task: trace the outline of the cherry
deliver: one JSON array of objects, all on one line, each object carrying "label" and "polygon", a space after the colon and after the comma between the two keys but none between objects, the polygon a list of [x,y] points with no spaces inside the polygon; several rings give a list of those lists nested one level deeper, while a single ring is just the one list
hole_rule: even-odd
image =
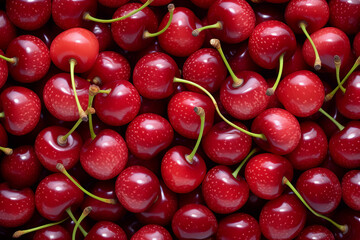
[{"label": "cherry", "polygon": [[[302,45],[298,44],[296,50],[294,54],[289,60],[284,63],[283,74],[283,76],[286,76],[294,72],[302,70],[306,70],[309,68],[304,59],[302,53]],[[272,83],[271,87],[273,85]]]},{"label": "cherry", "polygon": [[113,178],[119,174],[124,168],[126,164],[128,156],[128,150],[125,142],[121,135],[114,131],[110,129],[105,129],[100,132],[94,139],[88,139],[84,144],[81,149],[80,156],[80,161],[83,168],[89,175],[97,179],[102,180],[107,180]]},{"label": "cherry", "polygon": [[160,173],[160,167],[161,155],[158,155],[154,158],[149,161],[145,161],[141,159],[135,157],[133,154],[129,153],[128,161],[126,167],[137,165],[143,166],[147,168],[153,172],[157,175],[161,174]]},{"label": "cherry", "polygon": [[116,224],[112,222],[106,221],[101,221],[96,223],[88,233],[84,240],[125,240],[127,239],[126,234],[122,228]]},{"label": "cherry", "polygon": [[0,184],[0,226],[5,227],[17,227],[22,225],[28,221],[32,216],[34,212],[35,208],[34,193],[30,188],[26,188],[19,190],[11,189],[6,182]]},{"label": "cherry", "polygon": [[97,115],[100,119],[100,120],[109,125],[115,126],[119,126],[124,125],[128,123],[133,120],[138,113],[141,105],[141,100],[138,92],[134,86],[128,81],[122,80],[118,80],[103,85],[102,88],[103,90],[111,89],[110,94],[99,94],[95,97],[94,106],[96,110]]},{"label": "cherry", "polygon": [[178,239],[203,239],[208,238],[215,234],[217,230],[218,226],[217,220],[212,212],[208,208],[203,205],[197,204],[189,204],[180,208],[175,214],[172,221],[172,229],[174,233]]},{"label": "cherry", "polygon": [[[0,88],[6,83],[8,76],[8,68],[7,63],[4,59],[0,59]],[[3,51],[0,48],[0,55],[4,55]]]},{"label": "cherry", "polygon": [[326,227],[319,225],[313,225],[304,228],[296,239],[297,240],[315,240],[313,239],[320,240],[335,240],[334,236],[331,231],[326,228]]},{"label": "cherry", "polygon": [[116,194],[121,204],[129,211],[137,213],[138,212],[142,212],[148,209],[155,201],[158,197],[160,192],[160,186],[159,181],[155,174],[146,168],[141,166],[131,166],[123,170],[117,178],[116,182],[115,187]]},{"label": "cherry", "polygon": [[37,231],[34,236],[33,239],[34,240],[71,240],[71,236],[67,230],[61,226],[59,225],[54,225],[56,226],[51,226]]},{"label": "cherry", "polygon": [[304,226],[306,221],[306,211],[302,204],[295,195],[281,195],[281,196],[266,203],[261,212],[259,220],[260,227],[263,234],[267,239],[293,239],[300,233]]},{"label": "cherry", "polygon": [[7,88],[1,93],[0,97],[0,101],[3,107],[3,122],[5,127],[8,132],[14,135],[24,135],[32,131],[36,126],[40,118],[41,106],[39,97],[31,90],[27,88],[14,86]]},{"label": "cherry", "polygon": [[347,228],[345,232],[343,231],[339,231],[338,229],[334,228],[333,232],[335,237],[335,239],[340,240],[356,240],[357,237],[358,239],[358,230],[360,227],[360,213],[357,211],[353,211],[355,210],[345,208],[340,211],[339,210],[335,216],[335,217],[339,222],[341,224],[346,224]]},{"label": "cherry", "polygon": [[0,49],[4,49],[3,50],[7,49],[8,44],[14,39],[15,39],[17,35],[16,33],[16,29],[15,27],[10,20],[5,11],[0,10],[0,32],[4,33],[3,34],[0,40]]},{"label": "cherry", "polygon": [[172,240],[172,238],[169,232],[163,227],[159,225],[154,224],[151,224],[147,225],[138,230],[131,238],[131,240],[150,240],[155,239],[168,240]]},{"label": "cherry", "polygon": [[22,29],[24,29],[29,31],[37,29],[43,26],[47,22],[51,15],[51,0],[37,0],[39,1],[24,0],[14,1],[10,0],[6,0],[6,11],[8,16],[13,24]]},{"label": "cherry", "polygon": [[156,156],[160,152],[168,147],[172,142],[174,135],[173,130],[169,122],[164,118],[156,114],[149,113],[145,113],[136,117],[129,125],[126,131],[125,139],[128,147],[132,154],[141,159],[149,160]]},{"label": "cherry", "polygon": [[330,13],[330,17],[329,21],[330,25],[336,27],[340,29],[349,35],[355,34],[360,31],[360,3],[349,0],[330,0],[329,3]]},{"label": "cherry", "polygon": [[115,43],[112,37],[110,25],[109,24],[93,22],[89,27],[87,23],[87,25],[86,28],[92,32],[93,32],[97,39],[98,39],[99,45],[99,51],[104,51],[108,49],[111,49],[115,44]]},{"label": "cherry", "polygon": [[360,197],[359,192],[360,194],[359,188],[360,190],[360,171],[358,170],[354,170],[347,172],[342,179],[341,183],[342,191],[342,198],[345,203],[351,208],[354,210],[359,211],[360,209],[360,200],[359,202]]},{"label": "cherry", "polygon": [[237,44],[235,44],[223,45],[224,54],[225,56],[228,61],[231,68],[234,72],[238,72],[246,70],[249,71],[255,71],[259,70],[259,68],[250,57],[248,46],[248,42],[244,40],[244,42]]},{"label": "cherry", "polygon": [[229,215],[219,221],[218,228],[216,235],[216,239],[222,240],[239,239],[237,240],[244,239],[260,240],[261,234],[260,228],[258,223],[256,219],[248,214],[242,213],[236,213]]},{"label": "cherry", "polygon": [[199,187],[192,191],[188,193],[180,194],[178,196],[179,208],[180,208],[188,204],[199,204],[206,205],[205,202],[204,198],[203,198],[201,186],[199,186]]}]

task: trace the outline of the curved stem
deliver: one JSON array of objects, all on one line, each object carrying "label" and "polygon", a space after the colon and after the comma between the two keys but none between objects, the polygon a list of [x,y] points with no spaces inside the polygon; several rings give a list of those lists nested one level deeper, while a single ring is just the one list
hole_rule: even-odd
[{"label": "curved stem", "polygon": [[144,39],[152,37],[156,37],[160,35],[166,31],[169,27],[172,21],[173,17],[174,10],[175,8],[174,4],[169,4],[168,7],[169,15],[169,19],[167,23],[164,28],[159,31],[155,33],[151,33],[146,30],[145,32],[144,30],[143,37]]},{"label": "curved stem", "polygon": [[63,164],[59,163],[56,166],[57,169],[62,173],[73,183],[81,190],[87,195],[99,201],[106,203],[112,204],[116,204],[116,200],[114,199],[108,199],[99,197],[91,193],[85,189],[69,174],[66,170]]},{"label": "curved stem", "polygon": [[75,59],[71,59],[69,60],[70,68],[70,72],[72,87],[73,90],[76,103],[79,113],[80,118],[84,121],[86,121],[88,120],[87,116],[85,112],[82,108],[79,101],[76,90],[76,86],[74,76],[74,70],[75,66],[77,63]]},{"label": "curved stem", "polygon": [[306,23],[302,21],[302,22],[299,23],[299,26],[302,30],[309,41],[314,51],[315,55],[314,69],[318,71],[319,70],[321,69],[321,60],[318,53],[317,49],[313,41],[308,33],[306,29],[307,25]]},{"label": "curved stem", "polygon": [[2,59],[10,63],[15,65],[17,62],[17,58],[16,57],[10,58],[6,57],[2,55],[0,55],[0,59]]},{"label": "curved stem", "polygon": [[69,219],[69,217],[66,218],[60,221],[47,224],[33,228],[24,230],[19,230],[14,233],[12,237],[14,238],[18,238],[28,233],[36,231],[49,227],[61,224],[62,223]]},{"label": "curved stem", "polygon": [[217,39],[211,39],[210,42],[211,45],[218,51],[221,56],[221,57],[233,80],[233,85],[231,85],[235,88],[240,87],[243,83],[244,80],[243,79],[239,79],[234,73],[223,52],[221,46],[220,41]]},{"label": "curved stem", "polygon": [[334,58],[334,62],[336,70],[336,77],[338,85],[342,92],[345,93],[346,90],[342,85],[340,81],[340,72],[341,62],[341,58],[337,55],[335,55]]},{"label": "curved stem", "polygon": [[195,113],[199,116],[201,121],[199,135],[196,143],[195,146],[190,154],[185,157],[187,161],[191,164],[193,163],[193,158],[195,155],[197,151],[201,141],[203,134],[205,122],[205,112],[203,108],[199,107],[195,107],[194,109]]},{"label": "curved stem", "polygon": [[[79,229],[80,224],[85,217],[91,212],[92,208],[89,206],[85,208],[82,213],[75,225],[73,231],[72,236],[72,240],[76,240],[76,234],[78,227]],[[85,233],[84,236],[85,238],[87,235],[87,233]]]},{"label": "curved stem", "polygon": [[5,147],[1,147],[0,145],[0,151],[4,152],[6,155],[11,155],[13,153],[13,149]]},{"label": "curved stem", "polygon": [[256,153],[260,151],[260,149],[258,148],[254,148],[245,158],[240,164],[237,168],[232,174],[234,178],[237,178],[239,172],[245,163]]},{"label": "curved stem", "polygon": [[57,141],[60,146],[64,146],[67,142],[67,138],[74,132],[81,123],[83,121],[80,117],[78,120],[72,128],[67,134],[63,136],[59,136],[57,140]]},{"label": "curved stem", "polygon": [[[91,85],[89,89],[88,110],[89,109],[93,106],[92,105],[93,101],[96,94],[100,92],[100,88],[99,87],[95,85]],[[89,129],[92,141],[93,140],[96,138],[96,134],[95,134],[93,126],[92,115],[90,111],[89,111],[88,115],[89,123]]]},{"label": "curved stem", "polygon": [[279,69],[277,78],[272,88],[268,88],[266,92],[266,95],[270,96],[274,94],[279,83],[280,82],[283,70],[284,61],[284,57],[285,53],[283,53],[279,58]]},{"label": "curved stem", "polygon": [[190,81],[178,78],[175,77],[173,81],[174,82],[188,84],[193,86],[201,90],[210,98],[213,103],[218,114],[223,120],[231,126],[248,135],[252,137],[259,138],[265,141],[267,140],[264,134],[261,134],[253,133],[239,127],[227,119],[223,116],[219,109],[216,101],[212,95],[204,88],[198,84],[195,83]]},{"label": "curved stem", "polygon": [[325,112],[321,107],[318,111],[322,113],[324,115],[336,125],[341,132],[344,128],[344,126],[342,125],[332,117],[326,112]]},{"label": "curved stem", "polygon": [[210,25],[204,26],[200,28],[198,28],[192,31],[192,35],[195,37],[199,35],[201,31],[208,29],[222,29],[223,27],[222,23],[219,20],[217,23]]},{"label": "curved stem", "polygon": [[286,177],[283,177],[283,184],[287,185],[295,194],[306,207],[306,208],[316,216],[326,220],[332,224],[340,230],[340,231],[345,232],[348,230],[348,226],[346,225],[341,225],[335,222],[331,219],[323,215],[318,213],[311,208],[300,194]]},{"label": "curved stem", "polygon": [[140,8],[136,9],[121,17],[113,19],[100,19],[93,17],[88,13],[85,13],[83,17],[83,19],[100,23],[112,23],[114,22],[123,20],[139,12],[145,8],[153,2],[153,0],[147,0]]},{"label": "curved stem", "polygon": [[[66,209],[66,211],[67,213],[75,224],[77,223],[77,221],[73,214],[72,213],[71,209],[70,207]],[[79,227],[79,228],[85,238],[86,234],[87,236],[87,233],[80,224]]]}]

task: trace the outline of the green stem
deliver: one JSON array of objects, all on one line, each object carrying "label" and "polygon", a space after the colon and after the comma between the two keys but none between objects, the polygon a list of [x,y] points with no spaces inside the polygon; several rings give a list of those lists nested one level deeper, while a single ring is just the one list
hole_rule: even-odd
[{"label": "green stem", "polygon": [[57,141],[60,146],[64,146],[67,142],[67,138],[74,132],[81,123],[83,121],[80,117],[78,120],[72,128],[67,134],[63,136],[59,136],[57,140]]},{"label": "green stem", "polygon": [[76,103],[79,113],[80,118],[84,121],[86,121],[88,120],[87,116],[85,112],[82,108],[79,101],[77,94],[75,81],[74,76],[74,70],[75,66],[77,63],[75,59],[71,59],[69,60],[70,68],[70,72],[72,87],[73,90]]},{"label": "green stem", "polygon": [[237,178],[238,174],[245,163],[256,153],[260,151],[260,149],[258,148],[254,148],[245,158],[237,168],[232,174],[234,178]]},{"label": "green stem", "polygon": [[344,128],[344,126],[342,125],[332,117],[326,112],[325,112],[321,107],[318,111],[322,113],[324,115],[336,125],[341,132]]},{"label": "green stem", "polygon": [[337,83],[342,92],[345,93],[346,91],[346,90],[342,85],[340,81],[340,74],[341,60],[339,56],[337,55],[334,56],[334,61],[336,72],[336,77]]},{"label": "green stem", "polygon": [[268,88],[266,92],[266,95],[270,96],[274,94],[281,79],[282,73],[283,72],[284,58],[285,53],[283,53],[279,58],[279,69],[277,78],[272,88]]},{"label": "green stem", "polygon": [[[76,240],[76,234],[77,230],[79,227],[83,219],[91,212],[92,208],[89,206],[85,208],[82,213],[75,225],[73,231],[72,236],[72,240]],[[88,233],[86,233],[85,232],[84,237],[86,237]]]},{"label": "green stem", "polygon": [[[66,211],[67,213],[75,224],[77,223],[77,221],[73,214],[72,213],[71,209],[70,207],[66,209]],[[87,234],[87,233],[80,224],[79,227],[79,228],[82,233],[85,238]]]},{"label": "green stem", "polygon": [[287,185],[295,194],[301,201],[311,213],[312,213],[316,216],[326,220],[332,224],[344,233],[345,232],[347,232],[348,228],[348,226],[346,225],[341,225],[335,222],[331,219],[323,215],[318,213],[312,209],[300,194],[286,177],[283,177],[283,184]]},{"label": "green stem", "polygon": [[14,238],[18,238],[28,233],[34,232],[45,228],[61,224],[62,223],[69,219],[69,217],[66,218],[60,221],[47,224],[33,228],[24,230],[19,230],[14,233],[12,237]]},{"label": "green stem", "polygon": [[5,117],[5,113],[4,112],[0,112],[0,118],[4,118]]},{"label": "green stem", "polygon": [[248,135],[252,137],[259,138],[265,141],[267,140],[264,134],[261,134],[253,133],[239,127],[227,119],[223,116],[219,109],[216,101],[212,95],[204,88],[198,84],[195,83],[190,81],[178,78],[175,77],[173,81],[174,82],[188,84],[193,86],[201,90],[202,91],[210,98],[213,103],[218,114],[223,120],[231,126]]},{"label": "green stem", "polygon": [[100,23],[112,23],[118,21],[120,21],[132,16],[133,15],[139,12],[145,8],[153,2],[153,0],[149,0],[143,4],[140,8],[136,9],[121,17],[113,19],[100,19],[90,16],[90,14],[88,13],[84,14],[83,18],[86,20],[92,21]]},{"label": "green stem", "polygon": [[17,58],[16,57],[10,58],[6,57],[2,55],[0,55],[0,59],[2,59],[12,64],[16,64],[17,62]]},{"label": "green stem", "polygon": [[[93,140],[96,138],[96,135],[94,131],[92,118],[92,114],[89,112],[88,116],[89,122],[89,128],[92,141]],[[92,106],[92,105],[95,95],[91,95],[90,93],[89,97],[88,108],[91,108]]]},{"label": "green stem", "polygon": [[194,110],[196,114],[200,117],[201,122],[200,126],[200,130],[198,138],[196,143],[195,146],[190,154],[186,156],[186,160],[191,164],[193,163],[193,158],[195,155],[197,151],[201,141],[203,134],[205,122],[205,112],[203,108],[199,107],[195,107]]},{"label": "green stem", "polygon": [[304,21],[300,22],[299,26],[302,30],[306,36],[310,43],[314,51],[315,55],[314,69],[318,71],[319,70],[321,69],[321,60],[318,53],[317,49],[313,41],[308,33],[306,29],[307,25]]},{"label": "green stem", "polygon": [[6,155],[11,155],[13,153],[13,149],[9,148],[3,147],[0,146],[0,151],[4,152]]},{"label": "green stem", "polygon": [[169,4],[168,7],[169,15],[169,19],[167,23],[164,28],[159,31],[155,33],[151,33],[146,30],[145,32],[144,30],[143,37],[144,39],[154,37],[156,37],[160,35],[166,31],[169,27],[172,21],[173,17],[174,10],[175,8],[174,4]]},{"label": "green stem", "polygon": [[199,35],[201,31],[208,29],[222,29],[223,27],[221,22],[219,21],[214,24],[205,26],[204,26],[200,28],[198,28],[192,31],[192,35],[196,37],[197,36]]},{"label": "green stem", "polygon": [[56,166],[57,169],[62,173],[73,183],[81,190],[87,195],[99,201],[106,203],[112,204],[116,204],[117,203],[115,199],[108,199],[99,197],[91,193],[85,189],[69,174],[66,170],[63,164],[59,163]]}]

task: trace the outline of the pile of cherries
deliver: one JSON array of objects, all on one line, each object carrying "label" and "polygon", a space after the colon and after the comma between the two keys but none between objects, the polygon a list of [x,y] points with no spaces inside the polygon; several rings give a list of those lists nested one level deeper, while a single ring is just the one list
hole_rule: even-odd
[{"label": "pile of cherries", "polygon": [[360,240],[360,67],[360,0],[139,0],[0,0],[0,239],[71,240],[107,239],[158,240],[174,239],[309,240]]}]

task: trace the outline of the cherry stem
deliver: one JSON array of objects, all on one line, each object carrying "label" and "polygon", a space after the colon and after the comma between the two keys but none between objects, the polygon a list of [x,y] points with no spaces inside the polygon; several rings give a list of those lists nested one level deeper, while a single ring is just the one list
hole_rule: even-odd
[{"label": "cherry stem", "polygon": [[[111,91],[111,89],[104,90],[100,90],[100,88],[96,85],[91,85],[89,88],[89,94],[88,105],[88,109],[91,109],[92,107],[92,105],[95,95],[99,93],[104,93],[109,94]],[[94,131],[92,119],[92,112],[90,111],[88,111],[89,127],[91,138],[93,141],[96,137],[96,135]]]},{"label": "cherry stem", "polygon": [[88,13],[85,13],[83,17],[83,19],[100,23],[112,23],[114,22],[123,20],[129,17],[130,17],[138,12],[139,12],[145,8],[153,2],[155,0],[147,0],[140,8],[136,9],[121,17],[113,19],[100,19],[93,17]]},{"label": "cherry stem", "polygon": [[[66,211],[67,213],[75,224],[77,223],[77,220],[74,216],[71,210],[71,207],[67,208]],[[80,224],[79,227],[79,228],[82,233],[84,237],[86,237],[87,233]]]},{"label": "cherry stem", "polygon": [[4,118],[5,117],[5,113],[4,112],[0,112],[0,118]]},{"label": "cherry stem", "polygon": [[281,79],[282,74],[283,70],[284,57],[285,53],[283,53],[279,58],[279,69],[277,78],[273,86],[273,87],[267,89],[266,91],[266,95],[268,96],[272,96],[274,94]]},{"label": "cherry stem", "polygon": [[59,163],[57,163],[56,168],[62,173],[73,183],[81,190],[90,197],[91,197],[99,201],[106,203],[112,204],[116,204],[118,202],[114,199],[108,199],[99,197],[91,193],[85,189],[69,174],[66,170],[63,164]]},{"label": "cherry stem", "polygon": [[214,24],[205,26],[204,26],[200,28],[198,28],[192,31],[192,35],[195,37],[197,37],[199,35],[201,31],[208,29],[217,29],[221,30],[223,27],[222,23],[219,21]]},{"label": "cherry stem", "polygon": [[325,111],[324,111],[321,107],[318,111],[322,113],[324,115],[337,126],[340,131],[342,131],[344,128],[344,126],[337,121],[332,117]]},{"label": "cherry stem", "polygon": [[12,236],[14,238],[18,238],[28,233],[34,232],[45,228],[61,224],[62,223],[69,219],[69,217],[66,218],[60,221],[47,224],[33,228],[24,230],[19,230],[15,232]]},{"label": "cherry stem", "polygon": [[335,222],[331,219],[323,215],[318,213],[312,209],[300,194],[287,178],[284,175],[282,182],[290,188],[301,201],[306,207],[306,208],[316,216],[326,220],[332,224],[344,233],[345,232],[347,232],[348,228],[348,226],[346,225],[341,225]]},{"label": "cherry stem", "polygon": [[145,32],[144,30],[143,37],[144,39],[154,37],[156,37],[160,35],[166,31],[169,27],[172,21],[173,17],[173,15],[175,8],[174,4],[169,4],[168,7],[169,15],[169,19],[167,23],[164,28],[159,31],[155,33],[151,33],[146,30]]},{"label": "cherry stem", "polygon": [[67,138],[73,133],[82,122],[83,121],[80,117],[78,120],[69,132],[65,135],[60,135],[57,139],[57,143],[61,146],[65,146],[67,142]]},{"label": "cherry stem", "polygon": [[[92,208],[89,206],[85,208],[82,213],[75,225],[73,231],[72,236],[72,240],[76,240],[76,234],[78,227],[79,229],[80,224],[85,217],[91,212]],[[85,236],[83,237],[86,237],[88,233],[87,233],[83,235]]]},{"label": "cherry stem", "polygon": [[224,63],[228,70],[233,80],[233,82],[232,86],[235,88],[239,87],[243,84],[244,80],[243,79],[239,79],[234,73],[224,54],[222,50],[221,45],[219,40],[214,38],[210,40],[210,44],[218,51],[222,58]]},{"label": "cherry stem", "polygon": [[2,55],[0,55],[0,59],[2,59],[10,63],[15,65],[17,63],[18,59],[16,57],[10,58],[6,57]]},{"label": "cherry stem", "polygon": [[191,164],[193,163],[193,159],[197,151],[201,141],[203,134],[205,123],[205,112],[203,108],[201,107],[195,107],[194,109],[195,113],[199,116],[201,121],[199,134],[198,137],[197,141],[195,145],[195,146],[190,154],[185,156],[186,160]]},{"label": "cherry stem", "polygon": [[212,95],[204,88],[198,84],[197,84],[193,82],[175,77],[173,81],[175,83],[182,83],[191,85],[199,89],[205,93],[211,100],[212,101],[219,116],[227,123],[231,126],[240,131],[252,137],[259,138],[265,141],[267,140],[264,134],[258,133],[253,133],[239,127],[227,119],[223,116],[219,109],[216,101]]},{"label": "cherry stem", "polygon": [[232,174],[234,178],[237,178],[238,174],[239,173],[241,169],[248,160],[256,153],[260,151],[260,149],[258,148],[254,148],[245,158],[240,164],[237,168]]},{"label": "cherry stem", "polygon": [[345,93],[346,91],[346,90],[342,85],[340,81],[340,72],[341,62],[341,58],[337,55],[335,55],[334,58],[334,62],[336,70],[336,77],[338,85],[342,92]]},{"label": "cherry stem", "polygon": [[71,59],[69,60],[70,68],[70,73],[72,86],[74,94],[75,99],[79,113],[80,118],[84,121],[88,121],[88,120],[87,116],[85,112],[82,108],[79,101],[76,90],[76,86],[74,76],[74,69],[77,62],[75,59]]},{"label": "cherry stem", "polygon": [[318,53],[317,49],[314,43],[306,29],[307,25],[307,23],[303,21],[299,23],[299,26],[302,30],[309,41],[314,51],[315,55],[314,69],[317,71],[319,71],[321,68],[321,60]]},{"label": "cherry stem", "polygon": [[339,83],[338,85],[332,92],[328,93],[325,97],[325,101],[330,101],[336,93],[340,87],[341,84],[342,86],[345,82],[356,69],[360,64],[360,56],[359,56],[350,70],[347,74],[342,80],[339,86]]},{"label": "cherry stem", "polygon": [[4,152],[6,155],[11,155],[13,153],[13,149],[5,147],[1,147],[0,145],[0,151]]}]

